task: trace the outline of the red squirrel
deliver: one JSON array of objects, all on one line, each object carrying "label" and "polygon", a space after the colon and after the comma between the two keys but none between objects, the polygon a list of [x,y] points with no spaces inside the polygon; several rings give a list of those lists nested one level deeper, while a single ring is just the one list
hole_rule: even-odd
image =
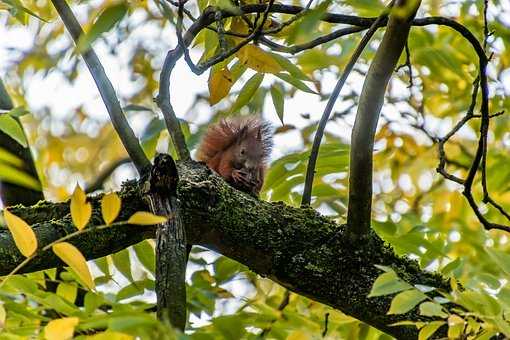
[{"label": "red squirrel", "polygon": [[258,196],[263,184],[268,159],[272,146],[272,135],[269,124],[257,117],[253,117],[223,119],[218,123],[210,126],[204,136],[198,149],[197,156],[198,160],[206,163],[208,167],[215,171],[236,189]]}]

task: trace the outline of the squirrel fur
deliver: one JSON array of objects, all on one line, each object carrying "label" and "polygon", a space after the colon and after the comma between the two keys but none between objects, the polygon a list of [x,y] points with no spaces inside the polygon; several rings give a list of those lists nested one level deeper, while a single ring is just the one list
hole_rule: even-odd
[{"label": "squirrel fur", "polygon": [[218,123],[211,125],[206,132],[197,151],[197,159],[205,163],[235,188],[249,193],[258,196],[263,184],[267,163],[272,147],[272,135],[270,125],[258,117],[253,117],[223,119]]}]

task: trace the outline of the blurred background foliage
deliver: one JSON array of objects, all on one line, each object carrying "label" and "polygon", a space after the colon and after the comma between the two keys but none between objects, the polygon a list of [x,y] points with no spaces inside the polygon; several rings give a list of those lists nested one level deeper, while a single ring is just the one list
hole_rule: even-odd
[{"label": "blurred background foliage", "polygon": [[[509,238],[506,232],[484,230],[461,194],[462,188],[438,175],[437,137],[443,137],[467,111],[478,66],[475,53],[462,37],[444,26],[413,27],[408,42],[412,67],[412,84],[408,68],[398,68],[390,85],[376,138],[373,217],[375,231],[400,254],[416,259],[423,268],[456,278],[466,288],[494,302],[501,317],[510,312],[509,267]],[[66,316],[79,316],[76,336],[92,336],[91,328],[106,331],[93,337],[126,338],[152,338],[233,339],[265,337],[279,339],[385,339],[390,337],[327,306],[288,292],[274,282],[259,277],[232,260],[198,247],[192,253],[187,277],[190,320],[187,335],[177,335],[154,319],[154,243],[149,239],[122,252],[90,262],[98,288],[95,292],[85,291],[69,271],[57,276],[54,270],[17,276],[0,290],[0,337],[13,338],[38,334],[49,320]],[[68,198],[77,181],[86,187],[113,164],[122,164],[105,180],[104,191],[119,189],[121,181],[136,176],[133,167],[124,161],[127,155],[112,127],[92,81],[49,1],[0,0],[0,38],[2,53],[1,75],[17,111],[27,110],[20,118],[42,179],[45,198],[58,201]],[[173,99],[191,150],[196,146],[207,125],[229,115],[261,114],[274,125],[276,146],[261,198],[299,206],[307,160],[317,122],[340,70],[346,63],[361,36],[359,32],[293,55],[275,53],[269,57],[279,65],[274,72],[260,72],[241,64],[236,55],[198,79],[180,62],[172,83]],[[116,89],[125,112],[149,157],[157,152],[174,152],[154,99],[157,94],[162,61],[167,51],[175,46],[175,8],[163,0],[139,1],[70,1],[76,15],[89,35]],[[346,216],[349,139],[362,82],[381,37],[380,31],[362,56],[339,99],[323,140],[313,190],[312,207],[342,223]],[[488,69],[491,113],[510,109],[510,1],[490,1],[488,12],[490,35],[488,49],[493,55]],[[299,44],[330,32],[340,26],[317,21],[323,11],[376,17],[384,4],[376,0],[335,0],[315,2],[313,11],[272,38],[280,43]],[[510,206],[510,117],[504,113],[491,121],[487,165],[488,185],[493,198],[508,210]],[[442,15],[452,17],[468,27],[481,40],[483,36],[483,1],[424,0],[417,16]],[[478,119],[474,119],[447,143],[448,171],[465,177],[477,145]],[[191,54],[195,61],[210,57],[219,46],[216,32],[204,29],[193,43]],[[228,0],[199,0],[185,5],[196,17],[207,5],[228,6]],[[483,213],[492,221],[505,223],[503,215],[482,205]],[[214,73],[228,71],[232,84],[213,83]],[[3,180],[23,183],[23,171],[15,170]],[[506,321],[485,327],[508,333]],[[225,26],[241,31],[244,26],[229,18]],[[0,164],[18,164],[8,153],[0,158]],[[274,14],[270,19],[280,23],[289,15]],[[230,87],[216,99],[209,98],[225,85]],[[485,311],[471,304],[472,313],[487,316]],[[52,281],[58,288],[53,293],[46,287]],[[474,195],[481,200],[480,185]],[[304,5],[298,0],[287,2]]]}]

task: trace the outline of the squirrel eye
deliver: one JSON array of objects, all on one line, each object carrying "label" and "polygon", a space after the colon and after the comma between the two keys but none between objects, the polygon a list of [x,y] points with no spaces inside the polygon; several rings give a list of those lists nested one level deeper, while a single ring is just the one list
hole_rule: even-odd
[{"label": "squirrel eye", "polygon": [[245,154],[245,149],[241,149],[240,154],[243,155]]}]

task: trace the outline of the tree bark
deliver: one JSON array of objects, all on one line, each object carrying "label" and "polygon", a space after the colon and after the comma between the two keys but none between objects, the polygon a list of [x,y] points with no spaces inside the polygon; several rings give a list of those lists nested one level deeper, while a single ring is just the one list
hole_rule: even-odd
[{"label": "tree bark", "polygon": [[[395,255],[392,249],[373,233],[369,233],[358,240],[354,241],[344,227],[308,208],[296,208],[288,206],[281,202],[270,203],[259,200],[232,188],[205,166],[192,161],[177,163],[180,178],[177,193],[181,205],[182,219],[189,244],[210,245],[222,254],[238,261],[260,275],[271,279],[297,293],[326,304],[401,339],[417,338],[416,327],[389,326],[401,320],[425,320],[418,313],[416,309],[404,315],[386,315],[391,300],[389,296],[366,298],[373,283],[380,273],[375,264],[390,266],[407,281],[447,289],[445,281],[438,275],[422,271],[415,262]],[[71,241],[90,259],[113,253],[145,238],[154,238],[155,227],[127,226],[117,226],[95,232],[91,232]],[[73,230],[67,203],[41,202],[33,207],[16,206],[10,210],[34,226],[41,247]],[[126,183],[119,194],[122,199],[123,207],[119,220],[126,220],[136,211],[149,210],[135,181]],[[7,230],[0,230],[0,275],[5,275],[23,259]],[[36,271],[61,265],[60,260],[49,253],[37,258],[25,268],[24,272]],[[101,196],[90,197],[94,210],[91,224],[101,224],[99,203]]]},{"label": "tree bark", "polygon": [[187,320],[186,303],[186,290],[185,277],[187,264],[186,235],[183,225],[176,191],[179,180],[177,168],[171,156],[164,154],[160,154],[155,158],[153,167],[150,173],[150,178],[144,183],[145,196],[153,213],[168,218],[166,222],[159,225],[156,231],[156,279],[157,313],[159,319],[169,323],[184,332]]}]

